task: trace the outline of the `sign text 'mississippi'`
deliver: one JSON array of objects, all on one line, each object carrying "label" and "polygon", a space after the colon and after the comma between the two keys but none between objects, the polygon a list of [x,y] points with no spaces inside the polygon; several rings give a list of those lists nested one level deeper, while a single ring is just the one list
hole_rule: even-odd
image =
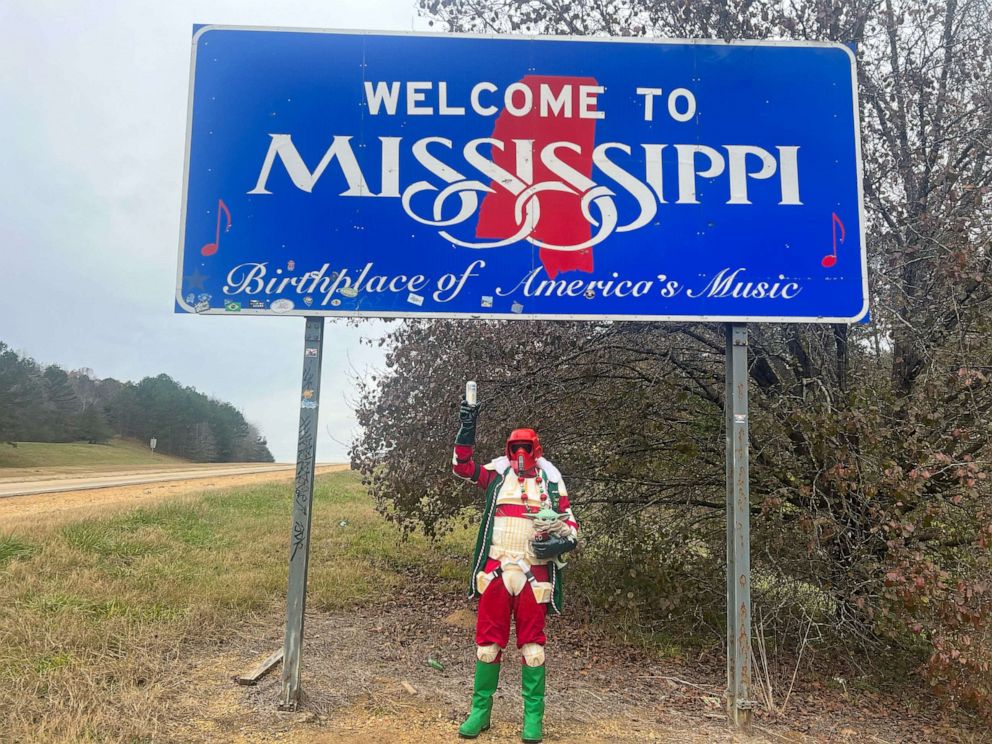
[{"label": "sign text 'mississippi'", "polygon": [[[525,240],[538,247],[575,252],[597,245],[614,233],[634,231],[651,223],[661,205],[698,205],[697,179],[725,179],[722,204],[752,205],[748,181],[777,179],[777,206],[801,205],[798,145],[774,145],[771,149],[747,144],[649,143],[602,142],[591,147],[566,140],[537,143],[534,139],[478,137],[462,145],[442,136],[419,137],[378,136],[378,165],[359,162],[352,134],[331,133],[326,151],[316,164],[307,165],[289,133],[268,133],[270,141],[250,195],[269,195],[271,172],[279,160],[295,188],[311,194],[333,164],[344,181],[339,197],[399,198],[404,212],[416,222],[439,229],[439,234],[452,244],[472,248],[494,248]],[[496,85],[484,81],[473,85],[466,101],[452,101],[445,82],[364,82],[365,103],[371,116],[434,116],[495,115],[502,108],[506,115],[605,120],[607,114],[596,105],[604,87],[592,85],[538,86],[536,90],[521,82],[508,85],[500,98]],[[567,245],[551,244],[532,235],[541,215],[540,193],[563,192],[581,197],[581,215],[596,229],[586,241]],[[480,240],[450,231],[471,218],[478,211],[481,197],[494,192],[494,184],[514,195],[515,233],[496,240]],[[678,87],[667,94],[660,88],[638,87],[644,121],[653,121],[665,107],[672,121],[687,122],[696,115],[696,100],[691,91]],[[399,164],[405,147],[430,178],[419,172],[405,180]],[[637,211],[621,216],[615,198],[620,190],[636,201]],[[588,175],[572,166],[576,158],[588,158],[593,168]],[[536,161],[555,178],[534,179]],[[378,191],[370,189],[366,174],[378,172]],[[508,159],[495,157],[497,151],[509,157],[514,168],[503,167]],[[666,191],[667,181],[676,183]]]}]

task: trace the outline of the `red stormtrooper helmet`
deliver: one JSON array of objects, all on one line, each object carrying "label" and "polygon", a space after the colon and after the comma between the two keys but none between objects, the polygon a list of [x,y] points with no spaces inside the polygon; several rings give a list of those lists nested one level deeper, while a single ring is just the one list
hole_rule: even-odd
[{"label": "red stormtrooper helmet", "polygon": [[506,445],[506,456],[510,459],[513,469],[519,474],[536,468],[536,460],[544,455],[537,433],[531,428],[514,429],[508,437]]}]

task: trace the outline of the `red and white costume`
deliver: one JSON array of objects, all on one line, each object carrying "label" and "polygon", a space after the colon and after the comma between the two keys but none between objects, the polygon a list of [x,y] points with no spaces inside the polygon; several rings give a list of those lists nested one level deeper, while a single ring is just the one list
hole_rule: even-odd
[{"label": "red and white costume", "polygon": [[524,517],[526,513],[535,514],[543,508],[556,508],[557,512],[567,515],[563,521],[571,538],[577,538],[578,524],[571,512],[566,488],[559,471],[543,457],[535,434],[529,430],[516,430],[533,434],[534,452],[523,472],[518,472],[521,461],[512,462],[508,456],[500,457],[481,467],[473,458],[474,448],[470,445],[456,445],[454,449],[453,473],[487,491],[487,509],[484,518],[492,523],[482,525],[474,569],[474,594],[480,595],[475,641],[479,660],[488,663],[500,663],[502,651],[509,641],[511,617],[515,623],[517,644],[526,665],[534,667],[543,665],[545,637],[544,628],[547,605],[551,604],[554,611],[561,605],[553,584],[558,571],[551,566],[553,559],[539,559],[534,554],[532,545],[535,529],[534,519]]}]

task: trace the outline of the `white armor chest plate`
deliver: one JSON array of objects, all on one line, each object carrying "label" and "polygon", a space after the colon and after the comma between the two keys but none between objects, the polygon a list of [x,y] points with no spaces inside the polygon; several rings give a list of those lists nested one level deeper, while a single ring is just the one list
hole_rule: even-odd
[{"label": "white armor chest plate", "polygon": [[[548,563],[535,558],[531,543],[534,533],[534,525],[532,520],[524,517],[508,516],[495,516],[493,524],[492,538],[489,557],[498,560],[503,564],[521,559],[530,565]],[[521,498],[521,485],[516,477],[511,474],[502,485],[496,500],[497,505],[523,505],[539,509],[541,504],[540,493],[536,478],[527,478],[523,484],[528,496],[526,501]]]},{"label": "white armor chest plate", "polygon": [[522,558],[532,565],[535,561],[531,546],[534,530],[532,520],[521,517],[506,517],[498,516],[494,518],[490,557],[498,559],[502,561]]}]

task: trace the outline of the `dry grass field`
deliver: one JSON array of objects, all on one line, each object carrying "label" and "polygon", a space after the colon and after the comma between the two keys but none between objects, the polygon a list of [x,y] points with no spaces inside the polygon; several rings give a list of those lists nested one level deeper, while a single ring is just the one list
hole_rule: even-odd
[{"label": "dry grass field", "polygon": [[[285,589],[291,481],[186,497],[104,518],[71,521],[47,520],[6,532],[0,525],[0,720],[5,721],[0,737],[12,741],[139,741],[155,739],[168,698],[182,682],[182,670],[192,647],[208,648],[227,642],[240,625],[263,613],[272,613]],[[403,565],[417,563],[425,546],[418,540],[402,541],[360,498],[362,488],[349,473],[320,481],[314,522],[324,527],[315,533],[311,559],[322,568],[311,575],[308,609],[334,611],[383,600],[398,583]],[[439,568],[452,577],[461,572],[442,563]]]},{"label": "dry grass field", "polygon": [[[452,741],[467,704],[474,655],[472,603],[464,596],[464,572],[473,533],[466,525],[433,544],[417,534],[405,538],[377,514],[354,473],[338,472],[317,478],[303,679],[307,696],[303,711],[278,712],[279,671],[252,688],[237,686],[230,679],[281,646],[292,489],[291,480],[173,496],[164,501],[87,516],[52,514],[47,519],[0,526],[0,742],[398,742]],[[731,742],[720,706],[723,667],[720,653],[673,658],[623,644],[606,619],[573,612],[550,624],[547,738],[546,742]],[[985,733],[959,720],[939,720],[919,697],[833,690],[816,680],[799,680],[789,717],[775,719],[758,714],[753,742],[980,742]],[[519,741],[519,669],[507,663],[488,744]],[[427,658],[440,660],[443,671],[428,665]]]}]

